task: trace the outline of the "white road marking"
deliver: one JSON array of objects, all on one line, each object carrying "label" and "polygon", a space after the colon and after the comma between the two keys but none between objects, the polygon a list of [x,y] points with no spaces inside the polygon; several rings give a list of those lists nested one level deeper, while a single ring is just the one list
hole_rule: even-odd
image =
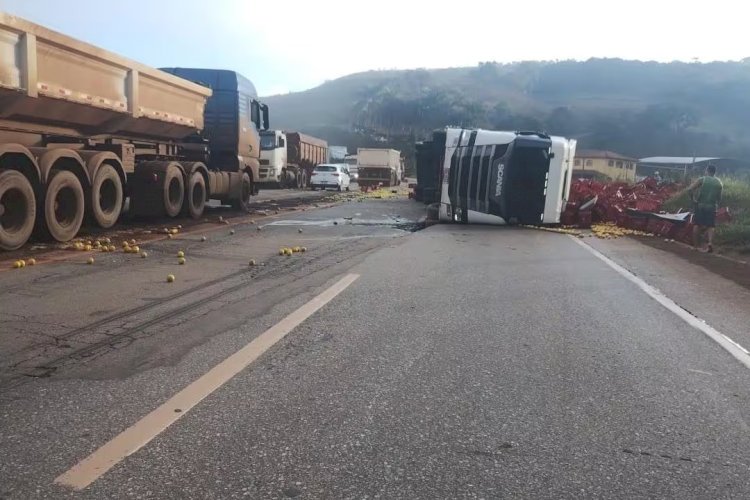
[{"label": "white road marking", "polygon": [[696,369],[688,369],[688,371],[696,373],[700,373],[700,374],[712,376],[713,375],[712,373]]},{"label": "white road marking", "polygon": [[724,334],[718,331],[701,319],[686,311],[660,291],[647,283],[597,250],[575,237],[571,237],[573,240],[637,286],[648,295],[664,307],[679,317],[691,326],[697,329],[716,342],[746,367],[750,369],[750,352],[742,346]]},{"label": "white road marking", "polygon": [[309,317],[324,306],[359,278],[358,274],[348,274],[323,292],[296,310],[210,370],[143,418],[102,446],[73,467],[55,479],[56,483],[81,491],[125,458],[134,453],[147,444],[170,425],[182,417],[197,404],[232,378]]}]

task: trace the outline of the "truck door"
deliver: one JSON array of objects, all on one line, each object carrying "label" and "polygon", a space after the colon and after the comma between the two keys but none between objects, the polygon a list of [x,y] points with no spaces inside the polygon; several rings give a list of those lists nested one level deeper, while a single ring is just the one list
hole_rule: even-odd
[{"label": "truck door", "polygon": [[509,144],[475,145],[476,131],[472,131],[467,141],[463,133],[451,159],[449,177],[449,196],[453,221],[465,223],[469,222],[469,210],[500,217],[507,223],[540,224],[543,217],[550,160],[551,140],[542,134],[520,135]]}]

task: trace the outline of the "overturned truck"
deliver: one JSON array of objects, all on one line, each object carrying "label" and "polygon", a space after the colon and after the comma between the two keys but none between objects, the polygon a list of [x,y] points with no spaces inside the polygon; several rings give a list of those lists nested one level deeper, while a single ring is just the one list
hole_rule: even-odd
[{"label": "overturned truck", "polygon": [[512,224],[558,224],[569,194],[576,144],[575,140],[552,136],[539,132],[514,132],[447,128],[434,132],[431,140],[417,144],[417,183],[415,191],[419,200],[439,206],[439,220],[463,223]]}]

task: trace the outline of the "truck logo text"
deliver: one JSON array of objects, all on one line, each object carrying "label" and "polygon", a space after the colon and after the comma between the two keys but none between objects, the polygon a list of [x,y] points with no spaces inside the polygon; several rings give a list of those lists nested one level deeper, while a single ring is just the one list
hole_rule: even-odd
[{"label": "truck logo text", "polygon": [[504,163],[499,163],[497,169],[497,176],[495,190],[495,196],[499,197],[501,196],[504,178],[504,167],[505,167]]}]

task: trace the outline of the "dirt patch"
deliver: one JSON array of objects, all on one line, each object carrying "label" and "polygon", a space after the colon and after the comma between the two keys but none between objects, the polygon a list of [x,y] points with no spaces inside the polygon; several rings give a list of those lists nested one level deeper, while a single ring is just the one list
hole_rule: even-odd
[{"label": "dirt patch", "polygon": [[722,254],[711,254],[699,252],[688,246],[683,244],[672,242],[668,242],[658,238],[648,237],[636,237],[637,240],[644,244],[673,254],[693,264],[698,265],[735,283],[749,290],[750,290],[750,266],[742,260],[737,260],[734,256],[730,257]]}]

